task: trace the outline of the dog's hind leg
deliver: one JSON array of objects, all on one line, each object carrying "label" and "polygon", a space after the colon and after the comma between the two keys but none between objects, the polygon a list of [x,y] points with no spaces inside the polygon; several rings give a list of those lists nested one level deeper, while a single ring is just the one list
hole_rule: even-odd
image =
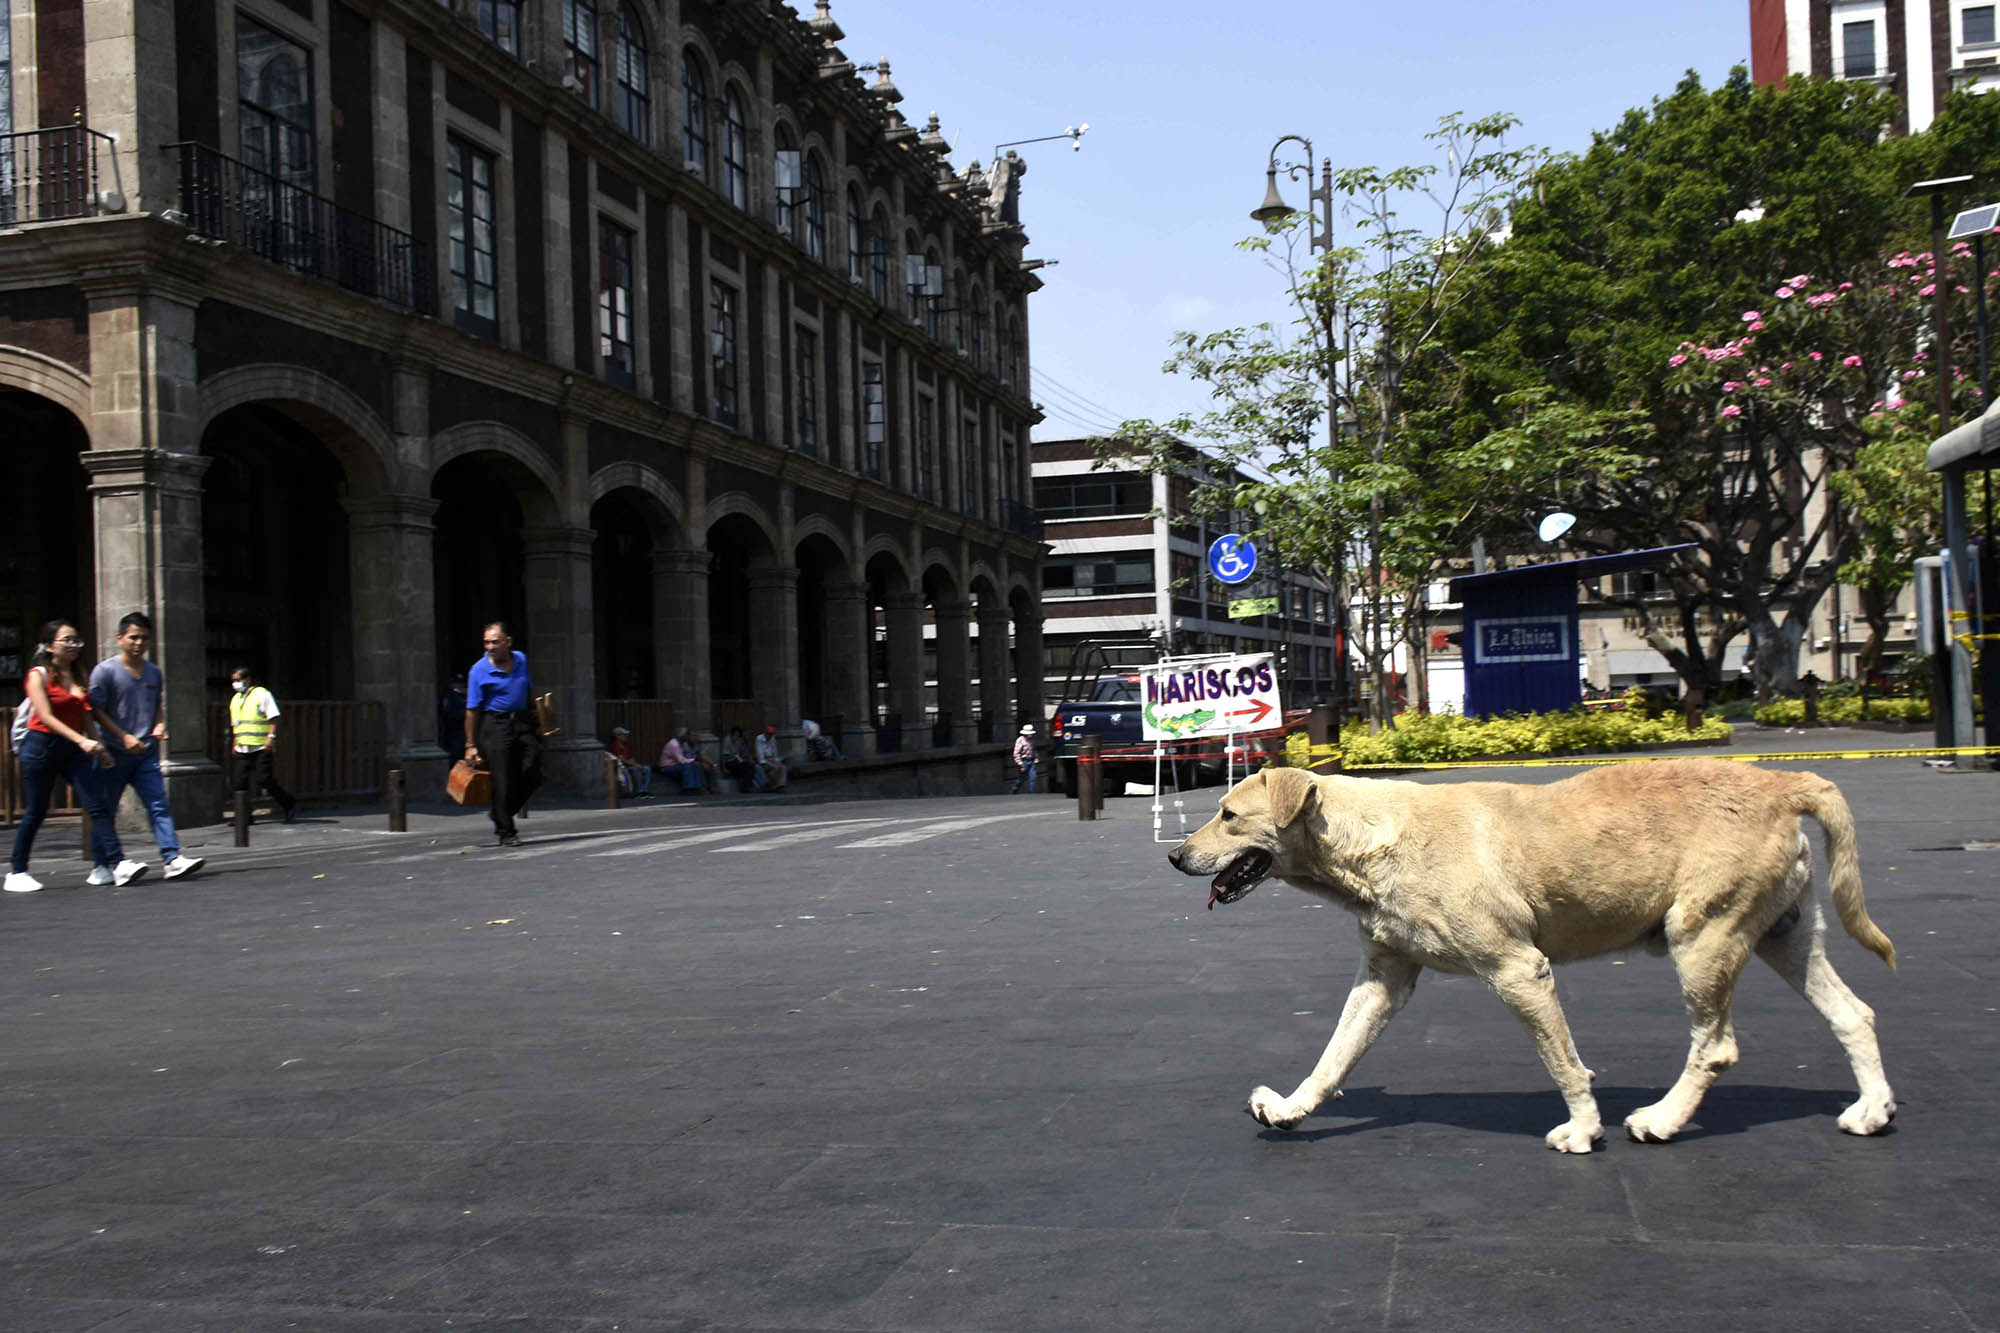
[{"label": "dog's hind leg", "polygon": [[1750,952],[1741,921],[1729,918],[1703,918],[1691,932],[1683,932],[1669,914],[1668,937],[1690,1019],[1690,1050],[1681,1075],[1661,1100],[1632,1112],[1624,1122],[1629,1135],[1636,1142],[1667,1142],[1683,1129],[1718,1076],[1738,1062],[1738,1048],[1729,1014],[1734,991]]},{"label": "dog's hind leg", "polygon": [[1859,1135],[1877,1134],[1886,1128],[1896,1113],[1896,1103],[1884,1073],[1871,1008],[1856,997],[1837,974],[1824,951],[1825,927],[1819,904],[1809,896],[1799,904],[1802,918],[1786,930],[1766,935],[1756,946],[1756,953],[1809,1002],[1827,1020],[1847,1053],[1861,1096],[1841,1113],[1837,1121],[1842,1131]]},{"label": "dog's hind leg", "polygon": [[1530,1033],[1542,1061],[1564,1097],[1571,1118],[1548,1133],[1544,1140],[1550,1148],[1569,1153],[1589,1153],[1603,1136],[1601,1117],[1591,1089],[1592,1074],[1581,1062],[1556,993],[1552,966],[1544,955],[1529,946],[1482,971],[1482,975]]},{"label": "dog's hind leg", "polygon": [[1264,1125],[1289,1130],[1313,1112],[1330,1095],[1338,1096],[1343,1080],[1411,995],[1421,968],[1419,964],[1388,953],[1370,953],[1364,956],[1334,1033],[1313,1071],[1287,1099],[1266,1086],[1256,1088],[1249,1096],[1245,1111]]}]

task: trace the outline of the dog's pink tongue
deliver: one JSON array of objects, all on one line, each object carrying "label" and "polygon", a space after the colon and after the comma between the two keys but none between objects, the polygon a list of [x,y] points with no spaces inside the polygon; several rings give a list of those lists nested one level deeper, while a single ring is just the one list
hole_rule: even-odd
[{"label": "dog's pink tongue", "polygon": [[1207,910],[1212,911],[1218,900],[1220,895],[1220,891],[1216,884],[1212,884],[1207,906]]}]

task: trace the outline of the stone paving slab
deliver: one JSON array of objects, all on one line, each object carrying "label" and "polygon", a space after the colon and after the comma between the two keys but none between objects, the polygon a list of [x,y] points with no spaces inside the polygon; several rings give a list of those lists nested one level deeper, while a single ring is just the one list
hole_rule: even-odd
[{"label": "stone paving slab", "polygon": [[[490,849],[481,820],[454,813],[393,839],[353,817],[258,831],[252,849],[214,848],[213,872],[178,884],[57,891],[0,903],[0,1309],[17,1329],[1146,1329],[1281,1325],[1509,1329],[1563,1327],[2000,1328],[2000,1193],[1992,1188],[2000,1062],[1994,982],[2000,851],[1964,850],[2000,838],[2000,778],[1883,760],[1812,765],[1841,782],[1857,812],[1869,906],[1903,956],[1897,975],[1837,934],[1832,957],[1878,1018],[1901,1113],[1891,1134],[1856,1141],[1832,1124],[1852,1092],[1841,1052],[1818,1018],[1765,968],[1746,973],[1735,1014],[1743,1055],[1680,1142],[1563,1158],[1540,1145],[1563,1107],[1513,1018],[1476,982],[1429,975],[1339,1099],[1290,1134],[1260,1129],[1239,1110],[1252,1084],[1288,1087],[1311,1066],[1336,1019],[1358,949],[1345,915],[1276,884],[1209,914],[1203,885],[1167,870],[1145,798],[1114,799],[1094,824],[1054,797],[539,811],[523,859]],[[1659,1094],[1684,1058],[1685,1027],[1668,963],[1641,954],[1563,968],[1558,985],[1610,1125]],[[1564,770],[1424,774],[1422,781],[1559,780]],[[789,830],[801,837],[764,851],[726,851]],[[887,827],[919,841],[849,847]],[[641,857],[601,853],[704,835]]]}]

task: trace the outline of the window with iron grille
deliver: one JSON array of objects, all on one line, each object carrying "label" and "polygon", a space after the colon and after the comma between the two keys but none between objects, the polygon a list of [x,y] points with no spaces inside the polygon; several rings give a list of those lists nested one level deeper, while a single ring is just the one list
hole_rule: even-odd
[{"label": "window with iron grille", "polygon": [[455,322],[459,328],[489,337],[497,336],[497,276],[494,180],[494,158],[453,136],[447,140],[447,220]]},{"label": "window with iron grille", "polygon": [[519,56],[519,44],[521,5],[518,0],[478,0],[475,25],[486,38],[501,49],[513,55]]},{"label": "window with iron grille", "polygon": [[810,258],[823,263],[826,256],[826,227],[824,213],[824,198],[825,190],[823,170],[816,156],[808,154],[805,160],[805,194],[803,205],[805,247]]},{"label": "window with iron grille", "polygon": [[859,192],[850,186],[847,192],[847,261],[850,280],[859,283],[864,279],[865,253],[867,249],[866,227]]},{"label": "window with iron grille", "polygon": [[976,516],[982,512],[981,497],[983,489],[981,475],[981,460],[979,454],[979,424],[976,416],[968,415],[962,419],[960,435],[961,470],[961,509],[965,514]]},{"label": "window with iron grille", "polygon": [[935,431],[936,406],[934,397],[920,394],[918,398],[916,423],[917,439],[918,495],[926,501],[936,501],[936,454]]},{"label": "window with iron grille", "polygon": [[749,203],[747,154],[748,150],[747,126],[742,99],[733,83],[726,89],[724,106],[723,161],[725,195],[731,204],[740,209],[747,209]]},{"label": "window with iron grille", "polygon": [[975,369],[983,369],[984,345],[983,295],[975,286],[966,313],[962,318],[969,322],[970,357]]},{"label": "window with iron grille", "polygon": [[867,234],[868,248],[868,278],[870,295],[879,304],[886,304],[888,293],[888,239],[890,235],[886,214],[879,208],[873,212]]},{"label": "window with iron grille", "polygon": [[[239,141],[243,163],[256,171],[266,173],[281,185],[311,192],[317,186],[311,58],[308,50],[239,13],[236,24]],[[278,202],[270,200],[274,213]]]},{"label": "window with iron grille", "polygon": [[801,453],[814,458],[818,453],[817,427],[818,409],[818,338],[813,330],[801,327],[795,330],[796,393],[797,397],[796,414],[797,447]]},{"label": "window with iron grille", "polygon": [[862,367],[862,387],[864,458],[864,474],[873,479],[882,480],[886,439],[886,397],[883,365],[879,360],[864,360]]},{"label": "window with iron grille", "polygon": [[628,5],[619,8],[619,26],[616,50],[616,72],[618,88],[618,119],[625,132],[642,144],[650,143],[650,118],[649,51],[641,24]]},{"label": "window with iron grille", "polygon": [[711,280],[711,371],[713,414],[716,420],[732,426],[737,423],[738,411],[737,330],[737,292],[720,281]]},{"label": "window with iron grille", "polygon": [[635,384],[635,362],[633,352],[633,233],[607,218],[599,217],[599,295],[600,353],[604,378],[629,389]]},{"label": "window with iron grille", "polygon": [[685,170],[700,179],[708,179],[709,138],[707,122],[708,95],[706,75],[693,51],[684,53],[683,68],[683,164]]},{"label": "window with iron grille", "polygon": [[1843,23],[1842,29],[1843,64],[1842,72],[1845,78],[1872,78],[1877,72],[1876,57],[1875,24],[1872,20]]},{"label": "window with iron grille", "polygon": [[563,38],[571,69],[578,83],[577,94],[594,107],[597,103],[598,79],[597,38],[597,12],[595,0],[562,0],[562,24]]},{"label": "window with iron grille", "polygon": [[[796,140],[789,127],[781,124],[775,132],[773,157],[775,218],[777,230],[788,238],[797,240],[798,222],[797,195],[802,192],[802,180],[788,179],[788,172],[794,169],[788,164],[798,159]],[[802,166],[796,170],[802,176]]]}]

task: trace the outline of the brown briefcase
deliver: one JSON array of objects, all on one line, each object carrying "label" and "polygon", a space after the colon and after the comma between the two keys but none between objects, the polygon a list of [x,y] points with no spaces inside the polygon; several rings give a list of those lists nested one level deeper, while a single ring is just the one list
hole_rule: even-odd
[{"label": "brown briefcase", "polygon": [[474,767],[468,760],[460,759],[450,770],[447,783],[447,792],[451,799],[461,805],[485,805],[491,802],[491,775],[486,769]]}]

